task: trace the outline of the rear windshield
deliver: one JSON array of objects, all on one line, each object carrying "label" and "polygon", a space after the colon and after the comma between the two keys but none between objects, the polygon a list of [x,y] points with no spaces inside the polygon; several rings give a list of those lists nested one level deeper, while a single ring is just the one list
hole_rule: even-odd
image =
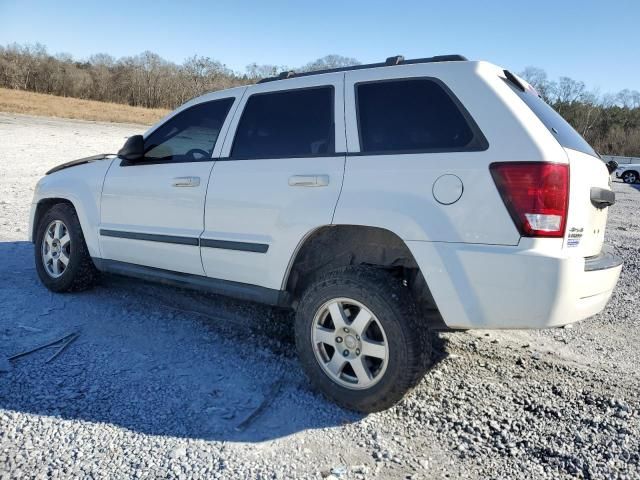
[{"label": "rear windshield", "polygon": [[533,91],[528,90],[523,92],[517,89],[514,89],[518,95],[549,130],[563,147],[579,151],[592,156],[598,157],[598,155],[594,150],[574,128],[559,114]]}]

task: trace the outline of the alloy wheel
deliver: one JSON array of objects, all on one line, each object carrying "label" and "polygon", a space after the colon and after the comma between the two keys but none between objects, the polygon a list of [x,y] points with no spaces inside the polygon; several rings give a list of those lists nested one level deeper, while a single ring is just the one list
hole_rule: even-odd
[{"label": "alloy wheel", "polygon": [[311,337],[316,358],[323,371],[336,383],[349,389],[367,389],[379,382],[383,377],[387,367],[389,355],[389,348],[387,338],[381,323],[371,311],[362,303],[346,298],[337,298],[327,302],[319,308],[312,323]]},{"label": "alloy wheel", "polygon": [[48,275],[53,278],[58,278],[64,274],[70,262],[71,241],[68,229],[62,221],[58,220],[53,220],[46,229],[43,237],[41,250],[42,262]]}]

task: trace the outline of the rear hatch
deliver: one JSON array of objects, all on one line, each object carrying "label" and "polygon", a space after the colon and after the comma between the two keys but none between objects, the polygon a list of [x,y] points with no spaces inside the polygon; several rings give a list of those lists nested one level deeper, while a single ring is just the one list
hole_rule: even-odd
[{"label": "rear hatch", "polygon": [[568,215],[564,246],[570,256],[590,257],[600,253],[603,245],[608,208],[602,205],[597,206],[591,201],[592,189],[594,198],[598,196],[597,189],[610,190],[610,178],[607,168],[599,158],[578,151],[565,148],[570,162],[570,191]]},{"label": "rear hatch", "polygon": [[[519,97],[525,102],[565,150],[569,159],[570,175],[569,206],[563,248],[569,256],[588,257],[598,255],[602,249],[608,209],[605,204],[591,201],[593,196],[597,199],[611,190],[610,179],[607,167],[590,145],[556,111],[542,100],[533,87],[523,80],[509,73],[506,77],[519,88],[514,88]],[[597,190],[602,188],[604,192]]]}]

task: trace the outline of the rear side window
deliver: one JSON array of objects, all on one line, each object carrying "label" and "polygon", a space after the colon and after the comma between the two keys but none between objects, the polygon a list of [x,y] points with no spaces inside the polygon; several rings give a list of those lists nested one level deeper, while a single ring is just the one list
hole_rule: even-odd
[{"label": "rear side window", "polygon": [[235,158],[264,158],[327,155],[335,152],[334,140],[335,134],[333,111],[333,86],[322,87],[252,95],[248,100],[238,126],[231,154]]},{"label": "rear side window", "polygon": [[174,162],[203,160],[211,157],[217,139],[223,124],[234,100],[233,98],[228,98],[195,105],[177,114],[154,131],[145,141],[145,159],[156,161],[163,161]]},{"label": "rear side window", "polygon": [[524,92],[518,89],[513,89],[554,136],[563,147],[579,151],[589,155],[599,157],[594,150],[578,132],[574,130],[568,122],[532,90],[527,89]]},{"label": "rear side window", "polygon": [[487,148],[486,141],[469,115],[443,84],[437,80],[421,78],[362,83],[356,85],[357,110],[361,152],[373,153],[398,152],[436,152],[482,150]]}]

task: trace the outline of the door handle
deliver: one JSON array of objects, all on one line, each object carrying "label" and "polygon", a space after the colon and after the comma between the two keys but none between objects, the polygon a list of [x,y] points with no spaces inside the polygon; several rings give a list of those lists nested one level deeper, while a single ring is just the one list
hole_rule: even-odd
[{"label": "door handle", "polygon": [[172,186],[177,187],[196,187],[200,185],[200,177],[191,176],[189,177],[175,177],[173,180]]},{"label": "door handle", "polygon": [[316,187],[323,186],[329,186],[329,175],[294,175],[289,178],[289,185],[292,186]]}]

